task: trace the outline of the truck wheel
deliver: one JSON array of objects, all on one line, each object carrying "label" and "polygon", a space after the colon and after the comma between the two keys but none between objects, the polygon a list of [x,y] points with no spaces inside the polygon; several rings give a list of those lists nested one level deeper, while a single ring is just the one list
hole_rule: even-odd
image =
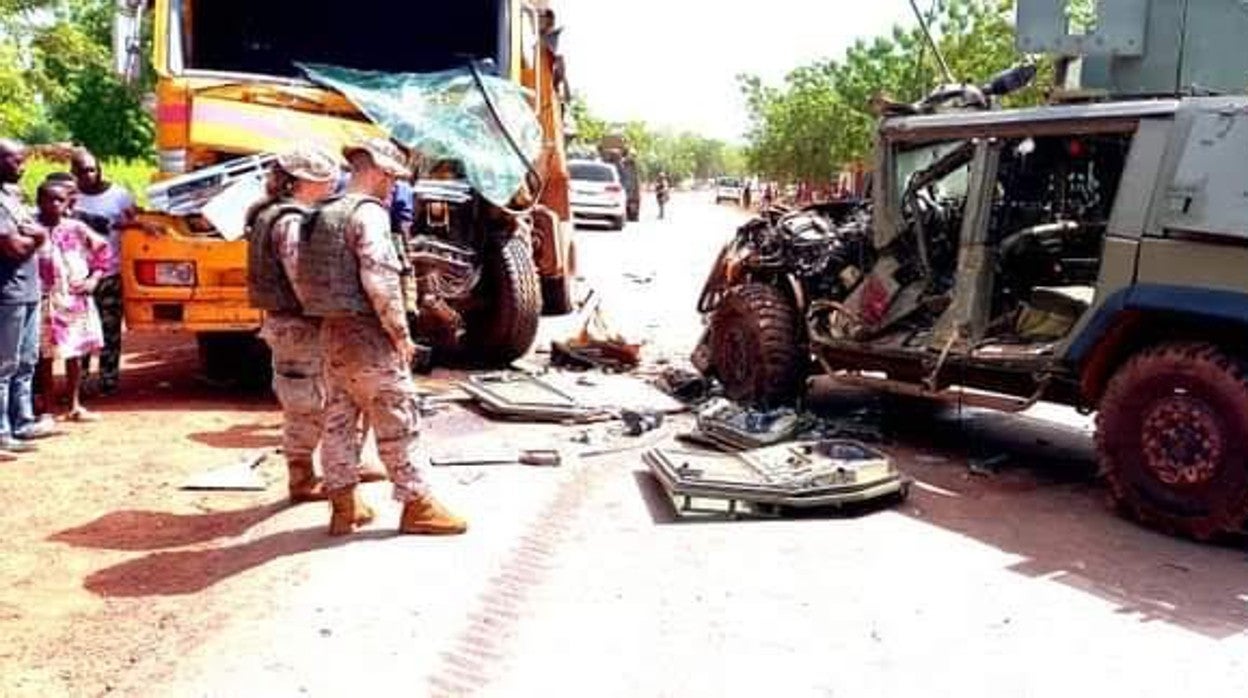
[{"label": "truck wheel", "polygon": [[565,315],[574,311],[575,281],[577,275],[576,258],[576,246],[574,242],[569,246],[569,257],[562,275],[555,277],[541,277],[541,286],[543,309],[543,313],[547,315]]},{"label": "truck wheel", "polygon": [[479,308],[467,318],[467,334],[465,344],[475,360],[493,366],[504,366],[526,354],[535,339],[541,308],[540,284],[530,247],[522,237],[511,236],[504,241],[494,242],[487,247],[483,261],[482,276],[477,292],[481,301]]},{"label": "truck wheel", "polygon": [[714,312],[711,321],[711,364],[728,397],[736,401],[767,406],[792,403],[799,394],[804,374],[804,363],[798,328],[798,313],[789,299],[777,289],[763,284],[749,284],[729,290]]},{"label": "truck wheel", "polygon": [[1098,411],[1096,440],[1099,459],[1117,505],[1142,522],[1178,534],[1204,540],[1219,533],[1238,531],[1248,516],[1248,386],[1245,363],[1209,343],[1166,343],[1135,354],[1111,379]]},{"label": "truck wheel", "polygon": [[255,333],[241,332],[209,332],[196,334],[198,356],[200,369],[205,378],[214,383],[234,385],[248,389],[261,389],[271,384],[271,355],[266,344]]}]

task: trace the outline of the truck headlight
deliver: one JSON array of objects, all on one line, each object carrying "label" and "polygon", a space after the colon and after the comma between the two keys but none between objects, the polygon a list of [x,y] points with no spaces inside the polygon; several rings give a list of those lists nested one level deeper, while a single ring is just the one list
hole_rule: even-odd
[{"label": "truck headlight", "polygon": [[196,264],[192,261],[137,261],[135,265],[135,275],[138,282],[143,285],[150,286],[162,286],[191,287],[196,285]]}]

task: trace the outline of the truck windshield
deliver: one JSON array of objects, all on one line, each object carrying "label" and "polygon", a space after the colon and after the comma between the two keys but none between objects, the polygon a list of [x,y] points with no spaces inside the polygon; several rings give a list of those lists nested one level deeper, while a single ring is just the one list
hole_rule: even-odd
[{"label": "truck windshield", "polygon": [[343,3],[326,0],[306,0],[297,4],[243,0],[174,0],[171,5],[174,16],[170,26],[186,28],[180,42],[181,66],[186,69],[293,77],[300,75],[295,62],[320,63],[385,72],[429,72],[462,66],[469,58],[493,60],[501,72],[506,55],[507,0],[460,0],[431,3],[398,3],[385,0],[357,0]]}]

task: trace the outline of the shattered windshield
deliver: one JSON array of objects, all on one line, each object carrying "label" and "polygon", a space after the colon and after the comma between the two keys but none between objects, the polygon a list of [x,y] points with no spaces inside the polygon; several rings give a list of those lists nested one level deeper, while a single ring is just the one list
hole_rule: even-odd
[{"label": "shattered windshield", "polygon": [[[895,163],[894,200],[900,203],[914,175],[927,169],[949,153],[963,145],[964,141],[950,141],[933,144],[928,144],[907,150],[898,150],[895,154]],[[966,197],[970,167],[969,163],[930,185],[937,199],[958,199]]]}]

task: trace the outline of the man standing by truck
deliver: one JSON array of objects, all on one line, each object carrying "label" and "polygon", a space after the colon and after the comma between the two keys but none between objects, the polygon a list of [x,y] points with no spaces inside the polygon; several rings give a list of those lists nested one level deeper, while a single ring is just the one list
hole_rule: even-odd
[{"label": "man standing by truck", "polygon": [[289,496],[293,503],[326,499],[313,465],[313,455],[322,433],[324,391],[319,343],[320,320],[305,316],[296,289],[299,234],[313,207],[329,195],[339,169],[332,156],[313,148],[296,148],[279,155],[269,177],[270,198],[253,208],[248,217],[248,293],[251,306],[266,312],[260,335],[271,349],[273,365],[273,389],[283,409],[283,451],[287,460]]},{"label": "man standing by truck", "polygon": [[[122,285],[120,275],[120,230],[135,217],[136,205],[133,195],[123,187],[105,179],[97,158],[84,148],[76,150],[71,158],[71,170],[76,180],[78,192],[75,202],[75,211],[85,217],[94,216],[106,221],[108,225],[106,232],[110,245],[111,257],[109,269],[97,286],[94,295],[101,319],[105,345],[100,355],[99,390],[104,394],[115,392],[119,381],[123,316]],[[90,359],[84,361],[84,375],[88,372]]]},{"label": "man standing by truck", "polygon": [[409,332],[401,286],[401,265],[392,241],[390,215],[382,200],[389,195],[398,179],[409,175],[403,152],[389,140],[372,138],[345,148],[343,154],[351,165],[352,175],[344,195],[322,206],[300,246],[297,282],[307,315],[323,318],[321,344],[329,394],[322,447],[325,487],[331,503],[330,535],[345,535],[373,518],[368,508],[357,504],[354,491],[358,481],[356,463],[360,447],[357,425],[362,412],[375,431],[378,453],[394,486],[394,497],[404,504],[400,526],[401,533],[430,534],[456,534],[466,532],[468,523],[447,511],[433,498],[418,468],[417,441],[419,434],[417,394],[408,369],[416,349]]}]

